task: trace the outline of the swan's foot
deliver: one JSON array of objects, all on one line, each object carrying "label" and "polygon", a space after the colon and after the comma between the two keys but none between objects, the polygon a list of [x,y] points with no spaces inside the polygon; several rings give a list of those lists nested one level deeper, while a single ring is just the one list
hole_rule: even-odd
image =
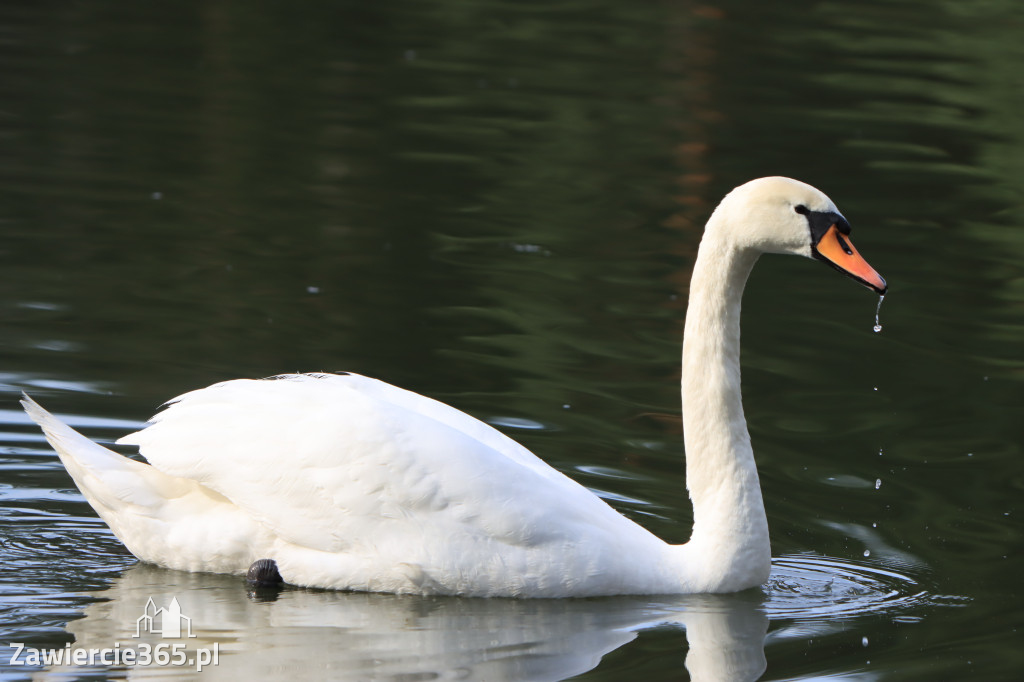
[{"label": "swan's foot", "polygon": [[259,587],[265,587],[276,586],[283,582],[283,580],[278,570],[276,561],[272,559],[261,559],[252,563],[248,570],[246,577],[246,581],[250,586]]}]

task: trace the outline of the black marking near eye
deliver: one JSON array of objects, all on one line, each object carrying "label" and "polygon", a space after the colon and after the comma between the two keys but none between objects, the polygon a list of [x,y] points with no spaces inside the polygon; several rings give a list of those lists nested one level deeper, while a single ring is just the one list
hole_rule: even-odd
[{"label": "black marking near eye", "polygon": [[803,215],[807,215],[811,212],[809,210],[806,206],[802,205],[797,205],[794,209],[796,213]]},{"label": "black marking near eye", "polygon": [[839,233],[846,235],[850,234],[850,225],[842,216],[835,212],[831,211],[808,211],[805,215],[810,228],[812,245],[817,245],[832,226],[835,225]]}]

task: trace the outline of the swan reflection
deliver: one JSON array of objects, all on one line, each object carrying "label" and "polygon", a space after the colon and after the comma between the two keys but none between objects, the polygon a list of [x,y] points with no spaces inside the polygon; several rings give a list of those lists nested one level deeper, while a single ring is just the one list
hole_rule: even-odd
[{"label": "swan reflection", "polygon": [[[545,600],[475,599],[287,589],[257,596],[247,593],[241,578],[176,572],[141,564],[130,568],[84,610],[84,618],[67,624],[77,649],[124,648],[184,643],[188,658],[195,660],[197,651],[216,647],[219,662],[202,670],[201,679],[335,679],[340,680],[417,679],[562,680],[594,669],[605,655],[634,640],[640,630],[660,626],[685,626],[688,646],[684,664],[694,680],[756,680],[766,668],[763,646],[768,623],[761,591],[725,596],[712,595]],[[159,607],[176,602],[196,637],[166,640],[143,627],[140,638],[134,637],[150,598]],[[129,678],[156,677],[195,678],[195,668],[151,665],[127,668]],[[40,679],[57,679],[85,672],[82,668],[65,667],[48,670]],[[680,665],[685,646],[680,640]]]}]

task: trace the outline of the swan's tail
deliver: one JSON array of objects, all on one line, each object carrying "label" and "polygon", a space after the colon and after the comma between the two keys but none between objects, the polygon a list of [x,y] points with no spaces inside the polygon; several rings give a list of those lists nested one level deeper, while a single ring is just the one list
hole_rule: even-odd
[{"label": "swan's tail", "polygon": [[175,569],[243,573],[253,560],[251,544],[256,543],[262,557],[273,539],[226,498],[194,480],[169,475],[148,464],[133,460],[91,441],[62,422],[24,394],[22,405],[28,414],[41,428],[85,498],[118,538],[139,559]]},{"label": "swan's tail", "polygon": [[176,492],[180,494],[184,481],[167,475],[146,464],[132,460],[89,440],[53,416],[27,395],[23,394],[22,405],[30,418],[41,427],[49,443],[56,451],[78,488],[90,504],[119,537],[117,518],[126,507],[132,507],[132,513],[150,515],[156,512],[165,500]]}]

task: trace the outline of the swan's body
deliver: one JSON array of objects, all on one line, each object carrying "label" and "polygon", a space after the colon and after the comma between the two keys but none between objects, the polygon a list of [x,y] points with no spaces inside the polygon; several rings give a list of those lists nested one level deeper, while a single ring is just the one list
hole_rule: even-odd
[{"label": "swan's body", "polygon": [[[274,559],[285,581],[293,584],[355,590],[494,596],[543,597],[737,591],[765,582],[771,565],[768,527],[740,397],[739,320],[741,292],[758,254],[771,251],[819,256],[880,292],[885,283],[838,234],[848,234],[848,226],[828,197],[808,185],[783,178],[765,178],[741,186],[728,195],[709,220],[693,273],[683,348],[683,393],[687,483],[695,508],[693,536],[686,545],[669,545],[613,510],[602,500],[490,426],[434,400],[359,375],[292,375],[269,380],[233,380],[179,396],[143,430],[118,441],[139,446],[149,465],[127,459],[84,438],[26,398],[26,409],[42,428],[85,497],[134,555],[145,561],[183,570],[243,573],[255,559]],[[846,257],[824,242],[836,239]]]}]

